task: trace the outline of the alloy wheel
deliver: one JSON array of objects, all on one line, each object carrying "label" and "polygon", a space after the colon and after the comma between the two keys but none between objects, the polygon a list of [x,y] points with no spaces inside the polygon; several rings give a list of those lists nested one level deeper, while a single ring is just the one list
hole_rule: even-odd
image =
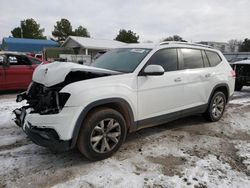
[{"label": "alloy wheel", "polygon": [[225,102],[222,96],[218,95],[219,96],[216,96],[213,102],[212,109],[212,114],[214,117],[214,118],[218,119],[216,118],[220,118],[224,110],[225,106]]},{"label": "alloy wheel", "polygon": [[119,122],[112,118],[106,118],[108,119],[101,120],[94,128],[91,134],[90,140],[91,142],[91,146],[93,150],[99,153],[106,153],[110,151],[115,148],[115,147],[118,143],[120,139],[121,133],[121,126],[119,123]]}]

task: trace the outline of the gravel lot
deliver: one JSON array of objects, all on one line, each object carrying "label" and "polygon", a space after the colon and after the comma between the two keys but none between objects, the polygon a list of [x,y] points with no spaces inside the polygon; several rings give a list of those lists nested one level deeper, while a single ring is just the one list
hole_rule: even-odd
[{"label": "gravel lot", "polygon": [[15,94],[8,94],[0,95],[0,187],[70,187],[175,187],[193,187],[197,188],[212,187],[249,187],[250,183],[250,88],[246,88],[241,92],[236,92],[233,99],[229,104],[223,119],[216,123],[208,123],[199,115],[182,119],[163,125],[138,131],[138,132],[130,134],[120,150],[111,158],[97,162],[89,162],[76,150],[70,151],[65,153],[55,154],[44,148],[33,144],[26,136],[19,127],[15,126],[12,120],[12,110],[21,105],[15,102]]}]

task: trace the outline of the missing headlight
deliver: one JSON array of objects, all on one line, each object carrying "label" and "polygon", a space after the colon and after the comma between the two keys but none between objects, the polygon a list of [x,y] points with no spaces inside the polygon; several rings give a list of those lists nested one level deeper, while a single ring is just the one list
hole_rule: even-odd
[{"label": "missing headlight", "polygon": [[70,94],[68,93],[59,93],[59,105],[60,109],[62,109],[66,103],[70,96]]}]

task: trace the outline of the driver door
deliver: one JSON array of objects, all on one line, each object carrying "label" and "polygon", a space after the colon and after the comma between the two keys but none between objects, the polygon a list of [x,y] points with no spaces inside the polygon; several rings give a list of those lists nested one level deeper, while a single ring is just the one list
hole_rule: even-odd
[{"label": "driver door", "polygon": [[8,55],[7,59],[8,63],[8,67],[5,68],[6,80],[6,85],[8,88],[9,89],[26,89],[31,81],[32,79],[32,75],[34,68],[31,64],[30,60],[25,56],[23,55]]},{"label": "driver door", "polygon": [[149,60],[146,65],[153,64],[161,65],[164,68],[165,72],[162,76],[138,76],[138,121],[146,120],[146,124],[150,124],[150,120],[154,125],[155,121],[164,121],[167,116],[171,118],[172,115],[176,115],[180,114],[180,110],[184,109],[184,89],[185,81],[183,78],[183,71],[179,69],[178,57],[178,53],[177,49],[171,48],[173,49],[162,49],[156,52]]}]

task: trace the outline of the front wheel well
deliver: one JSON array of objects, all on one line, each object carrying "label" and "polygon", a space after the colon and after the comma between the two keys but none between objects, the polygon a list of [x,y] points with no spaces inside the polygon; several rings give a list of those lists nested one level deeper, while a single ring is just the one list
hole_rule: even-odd
[{"label": "front wheel well", "polygon": [[119,112],[124,118],[126,122],[127,131],[133,131],[136,126],[132,109],[128,102],[123,99],[117,98],[113,98],[109,99],[104,99],[97,101],[94,102],[88,105],[83,109],[78,118],[75,125],[72,136],[71,148],[74,148],[78,138],[79,132],[87,116],[91,115],[91,113],[95,113],[97,109],[98,110],[102,108],[110,108],[115,110]]},{"label": "front wheel well", "polygon": [[126,104],[124,104],[121,102],[109,102],[111,103],[102,104],[94,107],[90,109],[86,115],[86,117],[92,113],[93,113],[97,110],[103,108],[110,108],[119,112],[124,118],[126,122],[127,130],[129,130],[133,121],[133,117],[131,117],[131,113],[128,108]]}]

